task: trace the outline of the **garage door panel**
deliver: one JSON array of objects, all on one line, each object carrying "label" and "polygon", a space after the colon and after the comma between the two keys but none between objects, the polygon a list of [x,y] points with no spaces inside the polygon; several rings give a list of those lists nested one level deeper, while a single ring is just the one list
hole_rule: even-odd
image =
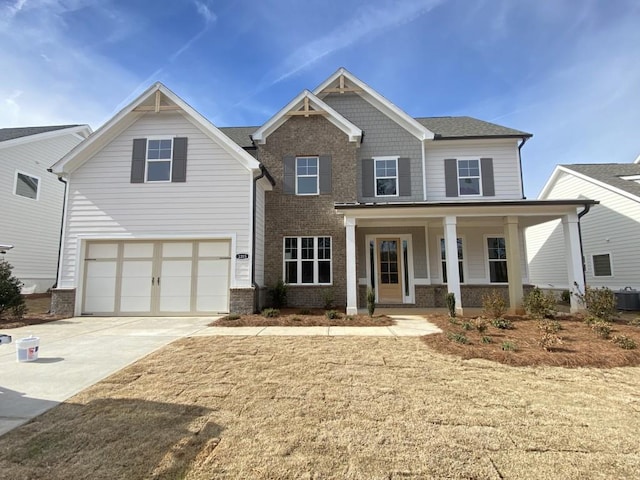
[{"label": "garage door panel", "polygon": [[142,313],[151,311],[152,281],[153,260],[141,260],[137,261],[131,260],[125,260],[122,265],[121,297],[120,312]]},{"label": "garage door panel", "polygon": [[85,312],[107,313],[114,312],[115,308],[116,274],[116,260],[112,261],[91,261],[87,263],[86,272],[85,302],[84,307]]},{"label": "garage door panel", "polygon": [[160,291],[160,303],[159,307],[161,312],[191,312],[191,306],[192,260],[166,260],[162,262],[162,267]]},{"label": "garage door panel", "polygon": [[228,257],[230,254],[230,243],[227,241],[203,241],[199,243],[199,257]]},{"label": "garage door panel", "polygon": [[219,259],[215,260],[199,260],[198,265],[197,297],[196,306],[197,310],[203,312],[223,312],[228,310],[228,292],[229,287],[228,282],[230,261],[227,259]]}]

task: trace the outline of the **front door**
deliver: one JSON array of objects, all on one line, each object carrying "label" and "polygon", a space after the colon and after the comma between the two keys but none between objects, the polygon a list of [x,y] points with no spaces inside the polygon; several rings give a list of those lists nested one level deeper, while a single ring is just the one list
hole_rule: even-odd
[{"label": "front door", "polygon": [[401,273],[400,247],[401,243],[399,238],[377,238],[377,245],[378,299],[378,303],[403,303]]}]

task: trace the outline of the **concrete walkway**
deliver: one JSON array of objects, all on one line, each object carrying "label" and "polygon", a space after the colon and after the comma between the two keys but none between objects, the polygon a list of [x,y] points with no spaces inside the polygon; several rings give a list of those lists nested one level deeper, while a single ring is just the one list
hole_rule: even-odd
[{"label": "concrete walkway", "polygon": [[[396,321],[396,325],[385,327],[206,327],[215,318],[209,317],[89,317],[75,318],[15,329],[0,331],[12,336],[13,343],[0,345],[0,435],[24,423],[119,370],[158,349],[180,338],[192,336],[212,336],[223,335],[246,336],[292,336],[299,335],[350,336],[419,336],[440,332],[438,328],[419,316],[405,315],[391,315]],[[16,361],[16,341],[32,334],[40,339],[39,357],[37,361],[20,363]]]}]

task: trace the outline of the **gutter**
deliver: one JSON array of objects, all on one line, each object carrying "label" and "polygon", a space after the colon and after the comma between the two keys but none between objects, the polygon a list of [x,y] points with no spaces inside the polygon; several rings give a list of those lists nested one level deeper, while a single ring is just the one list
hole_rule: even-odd
[{"label": "gutter", "polygon": [[[256,259],[255,261],[256,243],[256,200],[257,182],[261,179],[266,177],[273,187],[275,185],[275,181],[266,168],[261,162],[259,166],[261,172],[258,176],[253,178],[253,195],[252,218],[252,251],[251,262],[252,266],[251,275],[251,285],[259,294],[259,286],[256,284],[255,277]],[[256,302],[254,299],[254,312],[256,309]]]},{"label": "gutter", "polygon": [[[63,238],[64,228],[65,212],[66,208],[67,194],[68,182],[58,175],[58,180],[64,184],[64,189],[62,210],[62,214],[60,232],[59,238],[58,257],[57,263],[56,278],[55,283],[52,288],[57,288],[59,283],[61,255]],[[52,167],[47,169],[48,173],[53,173]]]},{"label": "gutter", "polygon": [[524,192],[523,174],[522,167],[522,163],[521,150],[524,145],[529,138],[532,138],[530,137],[522,137],[522,141],[518,147],[518,155],[520,174],[520,178],[522,193],[522,199],[526,199]]},{"label": "gutter", "polygon": [[581,218],[589,212],[593,203],[583,203],[584,208],[578,215],[578,226],[579,242],[581,257],[582,269],[583,279],[583,283],[586,289],[586,266],[585,257],[583,251],[583,247],[581,223]]}]

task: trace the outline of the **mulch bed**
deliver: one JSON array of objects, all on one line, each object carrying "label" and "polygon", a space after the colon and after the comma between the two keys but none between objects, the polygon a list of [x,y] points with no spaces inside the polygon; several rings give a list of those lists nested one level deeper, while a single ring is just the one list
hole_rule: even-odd
[{"label": "mulch bed", "polygon": [[63,319],[68,317],[59,315],[45,314],[36,314],[32,315],[28,314],[20,319],[0,318],[0,329],[10,329],[33,325],[41,324]]},{"label": "mulch bed", "polygon": [[231,319],[227,316],[208,324],[212,326],[242,327],[249,326],[356,326],[388,326],[395,325],[393,319],[384,315],[374,315],[372,318],[367,315],[353,315],[349,316],[345,315],[344,310],[339,312],[340,318],[331,319],[327,318],[325,309],[313,309],[307,310],[289,308],[285,309],[280,309],[280,313],[278,317],[265,317],[260,314],[247,315],[243,315],[236,319]]},{"label": "mulch bed", "polygon": [[[557,344],[547,352],[538,344],[542,336],[538,321],[519,316],[505,316],[513,322],[514,329],[508,330],[501,330],[490,324],[486,332],[481,335],[476,329],[464,330],[461,324],[474,320],[469,317],[457,317],[454,325],[446,315],[428,315],[427,319],[441,328],[444,333],[422,337],[423,342],[438,352],[457,356],[466,359],[480,358],[514,366],[536,366],[540,365],[570,367],[589,367],[608,368],[630,366],[640,366],[640,327],[629,325],[621,319],[613,323],[610,339],[599,338],[580,316],[562,316],[557,319],[563,328],[556,334],[562,340],[562,344]],[[639,348],[626,350],[611,341],[612,337],[624,335],[634,339]],[[470,343],[462,344],[449,338],[450,334],[464,334]],[[502,351],[503,342],[509,342],[518,346],[516,351]],[[491,343],[482,343],[481,339],[483,335],[491,337]]]}]

